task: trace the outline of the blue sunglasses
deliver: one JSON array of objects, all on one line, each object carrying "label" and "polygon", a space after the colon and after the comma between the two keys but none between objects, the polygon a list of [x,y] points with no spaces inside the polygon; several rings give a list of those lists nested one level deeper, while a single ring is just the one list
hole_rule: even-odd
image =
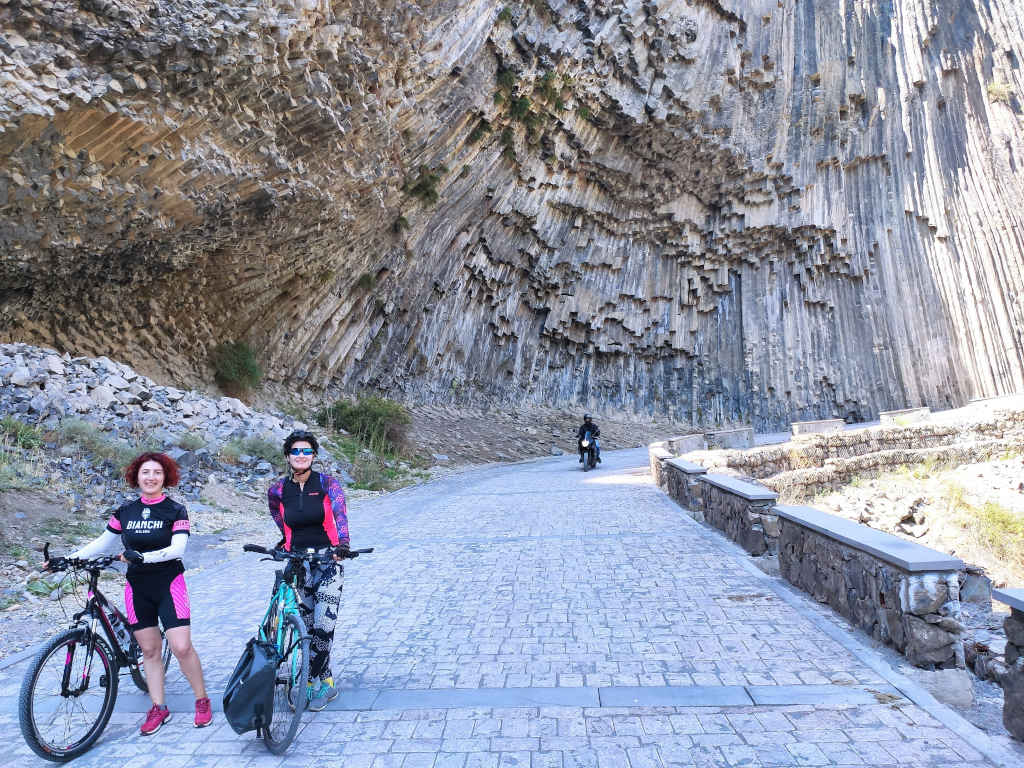
[{"label": "blue sunglasses", "polygon": [[292,448],[290,451],[290,455],[295,456],[303,455],[304,456],[310,456],[315,454],[315,451],[311,448]]}]

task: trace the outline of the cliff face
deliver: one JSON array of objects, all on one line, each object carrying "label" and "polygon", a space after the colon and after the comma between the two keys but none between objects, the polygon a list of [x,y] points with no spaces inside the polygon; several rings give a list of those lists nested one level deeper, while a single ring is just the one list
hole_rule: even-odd
[{"label": "cliff face", "polygon": [[12,0],[0,9],[0,314],[3,336],[129,360],[139,369],[188,383],[204,376],[208,350],[220,340],[244,339],[260,352],[272,378],[322,390],[376,388],[407,400],[570,403],[661,412],[699,424],[749,420],[762,429],[809,416],[870,417],[880,409],[922,404],[943,407],[974,397],[1024,390],[1024,321],[1022,127],[1024,13],[1009,0],[819,0],[691,0],[676,2],[348,2],[265,0],[244,5],[195,0]]}]

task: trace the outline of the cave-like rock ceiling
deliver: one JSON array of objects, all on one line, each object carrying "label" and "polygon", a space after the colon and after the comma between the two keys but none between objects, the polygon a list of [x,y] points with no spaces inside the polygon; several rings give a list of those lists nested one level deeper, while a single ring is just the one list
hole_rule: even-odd
[{"label": "cave-like rock ceiling", "polygon": [[105,354],[182,385],[210,379],[209,352],[219,341],[244,340],[256,351],[271,381],[327,393],[371,390],[414,403],[549,404],[658,413],[701,424],[746,422],[765,429],[812,417],[871,418],[881,409],[921,405],[939,407],[1024,389],[1024,278],[1021,253],[1024,8],[1013,0],[798,0],[330,2],[326,0],[5,0],[0,7],[0,339],[45,344],[77,354]]}]

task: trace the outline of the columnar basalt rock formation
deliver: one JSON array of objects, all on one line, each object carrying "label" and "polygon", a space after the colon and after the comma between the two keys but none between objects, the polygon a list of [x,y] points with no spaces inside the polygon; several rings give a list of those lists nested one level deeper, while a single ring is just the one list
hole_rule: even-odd
[{"label": "columnar basalt rock formation", "polygon": [[662,412],[699,424],[746,422],[762,428],[818,417],[862,418],[907,405],[949,406],[969,397],[1024,390],[1024,271],[1022,265],[1021,105],[1024,11],[1008,0],[880,3],[863,0],[609,0],[570,4],[561,0],[441,2],[293,0],[11,0],[0,8],[0,335],[84,354],[113,354],[152,375],[169,374],[185,383],[204,376],[208,350],[219,341],[243,338],[259,351],[272,378],[329,391],[371,387],[408,400],[567,403]]}]

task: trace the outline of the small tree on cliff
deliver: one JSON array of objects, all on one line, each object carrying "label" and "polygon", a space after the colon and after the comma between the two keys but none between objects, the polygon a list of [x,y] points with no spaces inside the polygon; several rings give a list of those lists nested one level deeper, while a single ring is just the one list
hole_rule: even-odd
[{"label": "small tree on cliff", "polygon": [[245,342],[232,342],[219,343],[211,354],[210,362],[214,370],[215,381],[224,392],[232,396],[241,396],[258,385],[262,378],[263,372],[256,359],[252,349]]}]

